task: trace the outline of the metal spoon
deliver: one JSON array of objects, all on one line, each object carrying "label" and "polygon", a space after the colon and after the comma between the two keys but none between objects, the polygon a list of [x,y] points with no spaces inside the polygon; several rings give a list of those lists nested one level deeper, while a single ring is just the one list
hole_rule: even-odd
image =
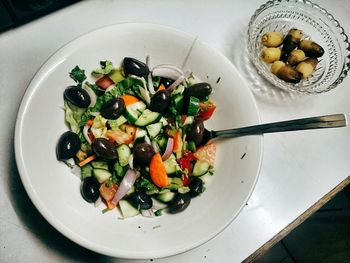
[{"label": "metal spoon", "polygon": [[242,136],[249,135],[254,135],[268,133],[302,130],[313,129],[330,128],[343,127],[347,125],[346,117],[343,113],[323,116],[313,117],[284,121],[271,123],[255,125],[246,127],[238,128],[216,131],[209,131],[205,129],[202,144],[204,144],[211,139],[218,138],[229,138]]}]

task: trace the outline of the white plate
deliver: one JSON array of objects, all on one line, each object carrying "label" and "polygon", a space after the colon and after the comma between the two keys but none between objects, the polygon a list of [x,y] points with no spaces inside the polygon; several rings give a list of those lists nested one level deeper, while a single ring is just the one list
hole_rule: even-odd
[{"label": "white plate", "polygon": [[184,212],[174,215],[165,215],[151,219],[139,216],[125,220],[118,220],[116,211],[101,214],[102,207],[96,208],[83,200],[79,190],[80,182],[63,163],[57,161],[55,152],[56,144],[60,135],[68,129],[64,122],[63,99],[63,92],[66,87],[73,84],[67,73],[77,64],[88,73],[98,66],[100,60],[112,60],[117,66],[126,55],[144,60],[146,55],[150,55],[152,65],[167,63],[182,66],[187,59],[184,69],[190,69],[204,81],[211,83],[215,92],[212,97],[217,105],[217,110],[213,118],[205,125],[210,129],[222,129],[259,123],[258,109],[248,87],[233,65],[222,55],[200,41],[194,36],[171,28],[158,25],[134,23],[109,26],[84,35],[69,43],[53,55],[42,67],[33,79],[26,92],[18,114],[15,135],[15,145],[16,159],[22,181],[32,201],[44,217],[60,232],[80,245],[103,254],[126,258],[155,258],[168,256],[183,252],[200,245],[212,238],[220,232],[237,216],[252,192],[257,179],[262,157],[262,136],[250,136],[232,139],[217,143],[216,171],[205,192],[200,196],[192,200],[191,204]]}]

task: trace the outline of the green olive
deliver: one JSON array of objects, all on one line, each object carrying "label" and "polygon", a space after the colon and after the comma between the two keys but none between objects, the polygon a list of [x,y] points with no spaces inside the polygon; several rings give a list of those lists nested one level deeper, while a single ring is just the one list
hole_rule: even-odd
[{"label": "green olive", "polygon": [[283,36],[280,32],[266,32],[262,37],[262,44],[267,47],[277,47],[281,45],[283,41],[284,37]]},{"label": "green olive", "polygon": [[294,28],[290,30],[284,39],[283,44],[282,50],[287,53],[291,52],[293,50],[298,46],[300,41],[303,34],[303,33],[301,30]]},{"label": "green olive", "polygon": [[278,48],[271,47],[269,48],[263,48],[261,55],[262,60],[268,63],[273,63],[275,61],[279,60],[281,55],[281,50]]},{"label": "green olive", "polygon": [[294,69],[294,68],[287,64],[281,61],[275,61],[271,68],[272,73],[276,75],[279,78],[287,82],[293,83],[297,83],[300,82],[301,78],[301,74]]},{"label": "green olive", "polygon": [[299,48],[304,51],[306,56],[315,58],[323,56],[324,52],[324,49],[318,44],[310,40],[302,40],[299,45]]},{"label": "green olive", "polygon": [[318,61],[316,58],[309,58],[304,61],[300,62],[296,67],[296,71],[300,73],[301,74],[303,79],[305,79],[309,77],[314,71],[317,65]]},{"label": "green olive", "polygon": [[287,59],[287,62],[291,65],[293,66],[304,60],[305,60],[306,57],[304,51],[300,49],[294,49],[296,50],[292,50]]}]

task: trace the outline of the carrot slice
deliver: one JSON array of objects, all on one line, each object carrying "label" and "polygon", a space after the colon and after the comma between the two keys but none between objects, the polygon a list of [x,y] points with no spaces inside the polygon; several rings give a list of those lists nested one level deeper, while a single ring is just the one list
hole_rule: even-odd
[{"label": "carrot slice", "polygon": [[88,126],[92,126],[94,122],[93,119],[89,119],[86,123]]},{"label": "carrot slice", "polygon": [[85,165],[93,160],[97,158],[96,154],[94,154],[90,156],[80,162],[79,161],[79,166],[81,167]]},{"label": "carrot slice", "polygon": [[155,154],[154,154],[151,160],[150,165],[150,176],[154,184],[161,188],[169,185],[169,181],[168,176],[166,172],[162,158],[159,152]]},{"label": "carrot slice", "polygon": [[139,101],[139,99],[134,96],[127,94],[123,94],[125,95],[120,96],[123,100],[125,104],[125,108],[126,107],[130,105]]},{"label": "carrot slice", "polygon": [[162,90],[166,90],[165,86],[162,84],[158,87],[157,92]]}]

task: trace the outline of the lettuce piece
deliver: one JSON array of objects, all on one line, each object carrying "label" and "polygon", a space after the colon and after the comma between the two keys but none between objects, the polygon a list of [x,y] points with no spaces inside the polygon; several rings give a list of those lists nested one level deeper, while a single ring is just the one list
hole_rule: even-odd
[{"label": "lettuce piece", "polygon": [[67,101],[65,99],[64,103],[65,115],[65,119],[69,126],[71,130],[72,131],[78,134],[80,133],[80,127],[81,127],[80,123],[83,113],[84,115],[85,109],[80,108],[73,105]]},{"label": "lettuce piece", "polygon": [[91,74],[96,77],[98,77],[102,75],[106,75],[110,73],[111,71],[115,69],[111,61],[105,60],[107,61],[100,61],[100,63],[101,67],[94,70],[93,70]]}]

